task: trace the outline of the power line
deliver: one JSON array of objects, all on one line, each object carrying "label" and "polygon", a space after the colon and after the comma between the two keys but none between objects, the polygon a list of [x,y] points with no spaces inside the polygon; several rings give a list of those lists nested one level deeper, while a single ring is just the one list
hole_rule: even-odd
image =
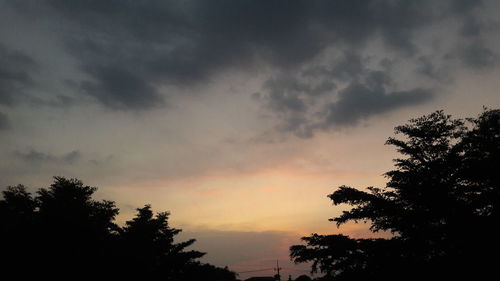
[{"label": "power line", "polygon": [[274,270],[274,268],[264,268],[266,269],[253,270],[249,271],[237,272],[235,272],[239,274],[244,273],[259,272],[263,271]]},{"label": "power line", "polygon": [[[247,271],[237,272],[235,272],[239,274],[242,273],[247,273],[256,272],[272,270],[276,270],[276,268],[266,268],[262,269],[259,269]],[[305,272],[309,273],[311,271],[307,270],[304,270],[298,269],[287,267],[280,267],[280,271],[282,269],[296,271]]]},{"label": "power line", "polygon": [[309,270],[296,269],[288,267],[283,267],[285,268],[281,268],[283,269],[296,271],[305,272],[309,273],[311,271]]},{"label": "power line", "polygon": [[279,267],[278,261],[277,260],[276,267],[271,268],[267,268],[252,270],[247,271],[235,272],[238,274],[251,273],[256,272],[271,271],[269,270],[277,271],[277,275],[279,276],[280,270],[284,269],[287,270],[295,271],[300,272],[310,273],[310,271],[308,270],[304,270],[287,267]]}]

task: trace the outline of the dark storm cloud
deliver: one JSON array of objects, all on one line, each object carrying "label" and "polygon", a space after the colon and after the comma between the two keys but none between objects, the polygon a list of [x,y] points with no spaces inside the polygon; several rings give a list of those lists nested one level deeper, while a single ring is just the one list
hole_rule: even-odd
[{"label": "dark storm cloud", "polygon": [[[330,117],[339,124],[355,124],[361,119],[427,100],[431,93],[417,87],[404,91],[378,91],[357,83],[375,69],[368,67],[368,61],[361,52],[376,42],[381,42],[383,49],[396,57],[414,64],[417,74],[432,78],[437,81],[445,79],[448,68],[441,66],[435,58],[421,55],[416,34],[435,23],[443,22],[447,19],[458,19],[463,26],[458,32],[467,41],[466,48],[453,54],[467,67],[478,68],[492,65],[495,55],[487,46],[479,44],[485,24],[477,18],[475,12],[481,5],[481,1],[385,1],[381,0],[317,1],[274,1],[264,0],[242,1],[227,0],[205,1],[79,1],[46,0],[46,12],[57,25],[63,24],[61,36],[69,54],[75,58],[86,77],[72,81],[78,91],[94,98],[108,108],[124,110],[146,110],[169,103],[169,99],[176,91],[166,93],[159,90],[164,86],[185,87],[201,86],[218,74],[239,71],[247,75],[270,69],[274,76],[265,78],[259,99],[284,122],[280,125],[286,131],[293,131],[300,127],[303,135],[310,135],[310,130],[304,130],[304,124],[312,122],[313,107],[321,103],[331,104],[330,108],[343,113],[353,109],[352,102],[361,102],[355,111],[368,111],[354,113],[343,122],[337,117]],[[40,4],[13,2],[20,12],[38,14]],[[343,55],[331,61],[324,55],[333,50]],[[360,97],[368,97],[374,108],[366,107]],[[327,116],[340,116],[334,112]]]},{"label": "dark storm cloud", "polygon": [[31,103],[34,105],[39,105],[37,106],[43,105],[58,108],[67,108],[71,106],[73,106],[77,104],[77,100],[73,97],[62,95],[56,95],[49,100],[42,99],[34,97],[31,98]]},{"label": "dark storm cloud", "polygon": [[339,100],[327,106],[327,112],[324,124],[326,127],[338,125],[344,126],[349,125],[355,125],[360,121],[369,117],[403,107],[419,104],[427,101],[433,96],[433,92],[427,89],[418,88],[406,91],[387,92],[384,88],[378,86],[372,87],[363,84],[353,83],[346,88],[339,92]]},{"label": "dark storm cloud", "polygon": [[8,116],[5,114],[1,112],[0,113],[0,131],[3,131],[9,129],[11,127]]},{"label": "dark storm cloud", "polygon": [[[277,129],[283,132],[290,132],[301,138],[308,138],[313,136],[315,131],[329,129],[335,127],[353,126],[364,120],[376,115],[402,108],[430,101],[436,95],[431,89],[415,88],[408,90],[393,90],[394,82],[386,72],[366,69],[360,69],[358,73],[347,81],[351,81],[347,86],[339,90],[334,101],[325,102],[326,105],[321,106],[316,110],[308,110],[308,104],[316,100],[309,95],[292,91],[284,93],[274,89],[268,97],[267,104],[281,114],[282,120]],[[293,87],[295,89],[307,87],[303,85],[300,87]],[[329,75],[335,71],[328,71]],[[295,85],[293,82],[286,85]],[[284,99],[288,99],[285,103]]]},{"label": "dark storm cloud", "polygon": [[478,18],[470,15],[464,17],[462,26],[460,30],[460,35],[467,39],[468,39],[464,47],[453,55],[457,56],[462,62],[466,66],[473,69],[483,69],[491,67],[498,63],[498,55],[491,49],[485,45],[484,40],[481,36],[483,32],[491,29],[492,27],[488,26]]},{"label": "dark storm cloud", "polygon": [[87,73],[96,78],[95,81],[83,81],[80,86],[83,91],[96,98],[103,104],[111,108],[122,109],[138,109],[151,108],[163,104],[163,101],[154,88],[143,79],[122,68],[109,67],[95,68],[87,70]]},{"label": "dark storm cloud", "polygon": [[491,67],[497,64],[498,60],[498,56],[490,49],[479,42],[474,42],[464,48],[459,54],[462,61],[465,65],[471,68],[478,69],[482,69]]},{"label": "dark storm cloud", "polygon": [[477,8],[482,5],[484,1],[480,0],[455,0],[451,1],[451,8],[455,11],[459,13],[467,13]]},{"label": "dark storm cloud", "polygon": [[472,17],[469,17],[465,18],[462,26],[460,31],[462,36],[469,37],[476,37],[480,35],[482,29],[484,29],[484,25],[477,20],[476,18]]},{"label": "dark storm cloud", "polygon": [[25,89],[33,85],[32,73],[37,70],[37,65],[33,59],[20,51],[14,50],[5,46],[0,42],[0,104],[7,105],[12,105]]},{"label": "dark storm cloud", "polygon": [[305,111],[307,107],[306,101],[302,99],[301,94],[306,93],[312,97],[316,97],[332,91],[336,86],[334,82],[330,80],[324,80],[314,86],[310,83],[298,81],[294,76],[282,75],[279,77],[272,78],[264,82],[262,89],[268,93],[268,102],[270,107],[274,110],[280,112],[292,111],[299,112]]},{"label": "dark storm cloud", "polygon": [[[95,97],[107,106],[122,108],[146,108],[155,106],[161,98],[154,89],[159,85],[167,83],[185,86],[199,83],[220,71],[253,67],[258,60],[279,69],[297,67],[315,57],[326,48],[334,44],[363,44],[375,35],[380,35],[387,44],[404,53],[413,53],[412,32],[432,16],[431,10],[425,8],[429,3],[420,1],[266,1],[228,1],[47,1],[57,12],[57,17],[64,17],[67,34],[63,34],[69,50],[80,62],[81,70],[91,78],[82,85],[83,91]],[[127,78],[131,81],[120,85],[115,78]],[[111,71],[116,71],[120,77],[109,77]],[[25,12],[30,8],[22,7]]]},{"label": "dark storm cloud", "polygon": [[26,152],[15,151],[14,153],[17,158],[25,162],[32,164],[62,164],[66,165],[75,163],[81,159],[81,153],[77,150],[72,151],[68,153],[59,156],[54,154],[40,152],[33,149],[31,149]]},{"label": "dark storm cloud", "polygon": [[447,69],[440,68],[440,66],[436,64],[435,63],[432,59],[432,57],[426,56],[420,56],[416,61],[416,72],[421,75],[438,81],[442,81],[442,82],[449,78],[448,72]]}]

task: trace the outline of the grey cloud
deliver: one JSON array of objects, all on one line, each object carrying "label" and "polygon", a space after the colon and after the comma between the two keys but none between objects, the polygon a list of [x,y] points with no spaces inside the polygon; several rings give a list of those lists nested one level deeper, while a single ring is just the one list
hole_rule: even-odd
[{"label": "grey cloud", "polygon": [[33,59],[19,51],[11,49],[5,46],[0,41],[0,104],[6,105],[10,105],[14,103],[20,94],[28,87],[33,85],[33,80],[32,76],[33,72],[37,70],[37,65]]},{"label": "grey cloud", "polygon": [[313,137],[315,128],[311,123],[312,121],[305,116],[301,116],[296,114],[289,116],[282,121],[277,127],[278,131],[285,132],[293,132],[297,136],[301,138],[308,138]]},{"label": "grey cloud", "polygon": [[[313,129],[307,124],[311,122],[310,110],[313,110],[316,104],[332,99],[337,89],[337,83],[344,83],[347,81],[357,80],[364,77],[368,80],[379,79],[386,79],[382,72],[369,72],[365,67],[364,60],[362,56],[351,51],[345,51],[332,63],[325,65],[315,65],[308,67],[296,74],[290,73],[283,73],[264,82],[262,88],[264,95],[260,94],[260,100],[264,102],[273,112],[279,114],[283,121],[278,125],[277,130],[285,132],[294,132],[297,136],[305,138],[313,136]],[[382,83],[381,80],[376,83]],[[367,75],[368,71],[371,75]]]},{"label": "grey cloud", "polygon": [[424,76],[434,79],[441,80],[445,74],[437,69],[436,65],[433,62],[430,57],[426,56],[422,56],[417,59],[416,72]]},{"label": "grey cloud", "polygon": [[402,107],[420,104],[429,100],[433,97],[433,92],[427,89],[417,88],[412,90],[388,92],[384,89],[380,87],[371,87],[367,85],[358,83],[353,83],[346,88],[339,92],[339,99],[335,102],[327,106],[327,110],[323,125],[327,127],[338,125],[344,126],[357,124],[359,121],[378,114],[391,111]]},{"label": "grey cloud", "polygon": [[156,91],[154,87],[148,84],[145,80],[122,68],[106,67],[94,68],[86,72],[94,77],[95,81],[83,81],[80,86],[83,91],[96,98],[103,104],[111,108],[120,109],[140,109],[151,108],[164,104],[163,100]]},{"label": "grey cloud", "polygon": [[[290,132],[301,138],[308,138],[313,136],[317,130],[327,130],[333,127],[352,126],[356,125],[361,121],[377,115],[401,108],[419,104],[429,101],[434,97],[435,93],[431,89],[417,88],[406,90],[394,90],[395,85],[387,72],[364,69],[360,69],[349,81],[347,86],[337,91],[330,93],[324,97],[323,102],[318,105],[313,104],[316,100],[315,96],[307,95],[302,92],[292,93],[294,98],[301,97],[301,108],[296,108],[292,102],[283,102],[283,97],[274,93],[284,93],[274,89],[266,96],[268,105],[279,113],[282,119],[275,129],[281,132]],[[295,85],[291,82],[286,85]]]},{"label": "grey cloud", "polygon": [[282,132],[294,132],[294,134],[302,138],[312,137],[314,131],[307,125],[309,122],[309,112],[317,100],[329,95],[335,90],[337,86],[333,80],[329,78],[323,78],[328,71],[316,68],[308,71],[307,75],[301,74],[306,77],[309,77],[311,71],[318,71],[322,74],[313,76],[321,77],[315,81],[301,79],[295,75],[285,74],[265,81],[262,87],[264,94],[258,93],[258,95],[254,94],[254,98],[265,103],[267,107],[280,116],[281,122],[276,128]]},{"label": "grey cloud", "polygon": [[322,83],[316,86],[313,86],[309,83],[298,81],[294,76],[282,75],[282,76],[265,81],[262,87],[264,91],[268,93],[267,100],[266,100],[270,108],[275,111],[282,112],[292,111],[297,112],[304,112],[307,108],[307,102],[305,99],[304,93],[314,96],[320,95],[332,90],[336,85],[330,81],[322,81]]},{"label": "grey cloud", "polygon": [[472,17],[468,17],[466,18],[465,18],[462,26],[460,30],[462,36],[467,37],[475,37],[479,36],[482,30],[483,28],[484,30],[484,25],[477,20],[476,18]]},{"label": "grey cloud", "polygon": [[[55,12],[55,18],[64,19],[67,32],[61,35],[66,39],[69,52],[80,62],[81,70],[92,79],[81,83],[83,92],[95,97],[107,107],[125,109],[145,109],[155,107],[162,99],[155,89],[157,85],[168,84],[182,86],[192,86],[207,80],[214,74],[232,69],[248,70],[257,67],[257,62],[263,62],[280,70],[300,67],[332,45],[347,45],[351,48],[358,49],[371,39],[380,36],[387,45],[404,53],[415,52],[411,37],[414,31],[434,19],[434,13],[428,7],[431,1],[229,1],[125,1],[117,5],[112,1],[45,1]],[[124,85],[114,82],[116,77],[109,77],[111,70],[131,80]],[[24,11],[31,9],[19,8]]]},{"label": "grey cloud", "polygon": [[48,101],[42,101],[34,100],[34,102],[36,102],[39,104],[44,103],[50,106],[55,107],[66,107],[74,105],[76,103],[75,98],[69,96],[61,95],[56,95],[54,98]]},{"label": "grey cloud", "polygon": [[486,24],[481,18],[476,16],[474,12],[478,7],[483,6],[483,1],[471,1],[462,0],[458,1],[454,1],[454,8],[464,13],[462,20],[462,25],[460,29],[460,35],[465,38],[464,47],[457,51],[455,50],[450,51],[449,56],[458,58],[466,67],[473,69],[485,69],[496,65],[498,61],[498,56],[490,47],[486,45],[483,37],[488,36],[483,34],[488,31],[496,33],[498,26],[495,27],[496,24]]},{"label": "grey cloud", "polygon": [[451,1],[452,5],[451,6],[454,11],[461,13],[467,13],[476,9],[484,4],[482,0],[455,0]]},{"label": "grey cloud", "polygon": [[95,166],[104,166],[109,165],[117,158],[112,154],[109,155],[102,159],[93,159],[89,160],[89,164],[90,163]]},{"label": "grey cloud", "polygon": [[341,56],[328,65],[314,65],[307,68],[301,72],[301,76],[308,77],[325,77],[329,79],[335,79],[339,80],[350,79],[355,79],[359,77],[365,70],[365,62],[361,55],[351,50],[345,50]]},{"label": "grey cloud", "polygon": [[37,107],[44,106],[54,108],[68,108],[79,104],[79,100],[74,97],[63,95],[52,94],[47,97],[40,97],[32,95],[27,97],[24,101],[32,106]]},{"label": "grey cloud", "polygon": [[[452,59],[461,61],[468,67],[479,68],[492,65],[495,55],[488,46],[479,44],[485,24],[477,18],[480,1],[385,1],[379,0],[357,1],[270,1],[266,0],[246,1],[221,0],[217,1],[125,1],[118,4],[113,1],[77,1],[45,0],[46,12],[54,24],[64,24],[65,28],[60,35],[69,54],[75,59],[85,77],[72,82],[79,91],[109,108],[121,110],[147,110],[168,104],[177,91],[161,92],[162,86],[185,87],[197,87],[209,81],[218,74],[237,71],[247,74],[270,69],[271,77],[266,71],[259,100],[282,122],[278,126],[279,131],[291,131],[303,137],[309,136],[318,128],[308,125],[324,123],[352,125],[365,118],[422,102],[432,95],[430,91],[417,88],[413,91],[398,91],[374,90],[373,83],[387,83],[368,79],[394,79],[388,68],[386,74],[376,77],[371,56],[362,53],[373,44],[381,44],[382,52],[390,53],[385,61],[404,61],[416,69],[416,73],[439,82],[448,82],[450,68],[443,66],[444,59],[421,53],[421,47],[429,42],[418,42],[420,31],[451,19],[464,24],[458,33],[448,36],[462,36],[468,46]],[[22,13],[38,14],[33,4],[16,2],[14,6]],[[351,109],[366,110],[341,121],[340,116]],[[325,114],[316,108],[319,104],[330,104],[329,114]],[[362,103],[367,99],[374,103],[371,108]],[[329,54],[342,54],[332,59]],[[320,120],[330,115],[331,120]],[[357,107],[350,103],[361,102]]]},{"label": "grey cloud", "polygon": [[25,152],[15,151],[15,156],[21,160],[27,162],[31,164],[65,164],[67,165],[76,163],[77,161],[81,159],[81,153],[77,150],[75,150],[65,154],[59,156],[47,153],[40,152],[33,149],[28,150],[30,151]]},{"label": "grey cloud", "polygon": [[1,112],[0,113],[0,131],[3,131],[9,129],[11,127],[9,119],[7,115]]},{"label": "grey cloud", "polygon": [[459,54],[460,57],[463,63],[467,66],[474,69],[482,69],[494,66],[498,61],[498,56],[490,49],[485,46],[479,42],[474,42],[463,49]]},{"label": "grey cloud", "polygon": [[364,71],[365,65],[362,57],[358,54],[349,51],[345,52],[338,62],[334,66],[329,75],[338,79],[350,79],[355,78]]}]

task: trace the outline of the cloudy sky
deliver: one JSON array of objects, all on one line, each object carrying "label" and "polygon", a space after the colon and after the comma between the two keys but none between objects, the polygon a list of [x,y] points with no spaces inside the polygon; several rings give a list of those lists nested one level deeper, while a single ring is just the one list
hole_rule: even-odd
[{"label": "cloudy sky", "polygon": [[[358,237],[368,235],[364,225],[349,225],[338,229],[327,219],[339,214],[345,206],[333,207],[325,196],[343,184],[359,187],[384,185],[383,173],[392,168],[393,149],[383,145],[397,124],[439,109],[458,117],[475,116],[485,107],[500,108],[500,19],[500,1],[397,1],[393,0],[339,1],[218,1],[14,1],[0,0],[0,157],[0,183],[2,187],[22,183],[33,188],[47,186],[54,175],[80,178],[87,184],[100,187],[97,197],[115,200],[121,209],[119,222],[131,218],[135,208],[150,202],[157,211],[171,210],[171,224],[184,229],[184,237],[197,237],[198,249],[209,251],[206,261],[241,271],[272,267],[278,257],[289,269],[287,248],[301,236],[313,233],[344,233]],[[296,276],[303,268],[294,268],[286,272]]]}]

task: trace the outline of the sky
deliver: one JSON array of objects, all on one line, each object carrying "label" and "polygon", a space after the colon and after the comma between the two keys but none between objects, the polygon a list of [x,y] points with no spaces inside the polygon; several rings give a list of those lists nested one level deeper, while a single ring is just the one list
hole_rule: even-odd
[{"label": "sky", "polygon": [[[371,234],[363,224],[349,224],[339,228],[327,220],[339,214],[349,206],[333,206],[326,196],[343,184],[354,187],[385,186],[384,173],[393,168],[391,160],[398,156],[393,148],[383,145],[395,128],[410,119],[442,109],[456,117],[477,116],[483,107],[500,108],[500,20],[500,1],[455,0],[277,1],[268,0],[160,1],[62,1],[57,0],[23,1],[0,0],[0,157],[0,187],[23,184],[34,190],[50,185],[53,176],[74,177],[99,188],[96,198],[115,200],[121,211],[117,221],[122,223],[133,216],[136,208],[150,203],[155,211],[171,211],[170,225],[184,230],[180,238],[198,238],[193,247],[209,252],[203,260],[241,272],[273,267],[277,258],[284,265],[285,276],[305,273],[307,266],[294,266],[288,259],[288,246],[300,243],[299,237],[313,233],[342,233],[355,237],[368,237],[386,234]],[[272,271],[240,274],[240,276],[269,275]]]}]

